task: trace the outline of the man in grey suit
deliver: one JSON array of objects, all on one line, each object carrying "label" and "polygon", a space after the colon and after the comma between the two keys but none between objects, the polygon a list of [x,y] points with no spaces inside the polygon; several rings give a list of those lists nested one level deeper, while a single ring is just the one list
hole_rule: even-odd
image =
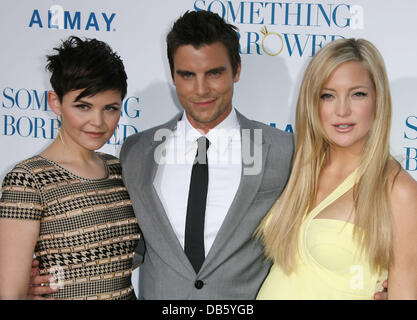
[{"label": "man in grey suit", "polygon": [[[173,81],[184,111],[165,124],[131,136],[124,142],[120,156],[125,184],[129,192],[146,244],[143,262],[143,299],[254,299],[271,265],[265,261],[261,242],[253,237],[254,230],[283,190],[289,176],[293,151],[293,139],[291,135],[256,121],[249,120],[232,107],[233,87],[239,79],[241,65],[239,53],[239,42],[235,27],[227,23],[217,15],[206,11],[186,13],[176,21],[167,37],[168,55]],[[201,150],[207,161],[205,178],[194,178],[194,167]],[[194,214],[190,208],[192,201],[203,204],[202,226],[188,220]],[[224,153],[238,155],[239,161],[225,161],[219,160]],[[198,183],[206,179],[204,192],[195,192]],[[197,141],[202,137],[207,138],[206,149],[202,149]],[[191,160],[197,153],[196,160],[190,163],[184,160],[191,153]],[[190,199],[203,194],[202,200]],[[196,255],[201,257],[199,262],[194,261]]]}]

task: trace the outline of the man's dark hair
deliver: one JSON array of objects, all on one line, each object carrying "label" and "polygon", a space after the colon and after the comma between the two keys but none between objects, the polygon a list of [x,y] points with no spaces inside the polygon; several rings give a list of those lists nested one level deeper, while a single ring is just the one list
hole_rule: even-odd
[{"label": "man's dark hair", "polygon": [[177,49],[183,45],[191,45],[197,49],[205,45],[209,45],[219,41],[227,48],[232,68],[233,75],[236,75],[238,67],[241,61],[239,53],[239,38],[237,32],[238,29],[234,26],[225,22],[219,15],[211,12],[202,10],[203,11],[188,11],[175,22],[166,39],[167,43],[167,53],[172,77],[174,77],[174,66],[173,57]]},{"label": "man's dark hair", "polygon": [[123,100],[127,91],[127,77],[122,60],[107,43],[94,39],[87,39],[83,40],[74,36],[70,36],[67,40],[63,41],[60,47],[54,49],[57,54],[47,56],[47,62],[46,69],[51,72],[50,82],[61,102],[64,95],[70,91],[84,89],[76,99],[77,100],[87,96],[92,96],[100,92],[111,90],[119,91]]}]

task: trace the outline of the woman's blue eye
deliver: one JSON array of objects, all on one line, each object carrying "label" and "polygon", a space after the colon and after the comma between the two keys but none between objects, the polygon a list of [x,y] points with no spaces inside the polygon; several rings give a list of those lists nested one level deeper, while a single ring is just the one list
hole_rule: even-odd
[{"label": "woman's blue eye", "polygon": [[360,97],[366,97],[368,94],[365,92],[355,92],[354,95]]},{"label": "woman's blue eye", "polygon": [[80,109],[82,110],[86,110],[90,107],[84,104],[78,104],[76,105],[75,106],[75,107]]},{"label": "woman's blue eye", "polygon": [[117,107],[113,106],[107,106],[106,105],[105,110],[112,111],[119,111],[121,110]]},{"label": "woman's blue eye", "polygon": [[321,95],[320,98],[323,99],[328,99],[332,97],[332,95],[328,93],[325,93]]}]

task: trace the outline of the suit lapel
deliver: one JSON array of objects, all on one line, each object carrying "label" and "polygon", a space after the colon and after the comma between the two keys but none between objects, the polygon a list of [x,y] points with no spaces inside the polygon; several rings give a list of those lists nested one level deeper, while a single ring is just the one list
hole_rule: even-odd
[{"label": "suit lapel", "polygon": [[[149,218],[154,220],[153,226],[160,226],[160,230],[166,239],[166,243],[171,247],[160,257],[165,257],[167,254],[167,263],[172,265],[172,261],[177,260],[177,265],[187,269],[188,272],[195,272],[188,260],[168,218],[162,203],[154,187],[153,183],[158,169],[158,165],[154,158],[156,148],[161,145],[164,141],[151,141],[147,149],[143,151],[143,159],[147,159],[144,162],[141,182],[139,188],[139,194],[149,216]],[[173,131],[176,129],[176,125],[181,116],[182,112],[165,125],[160,127],[163,129],[167,129]],[[184,274],[183,269],[180,273]]]},{"label": "suit lapel", "polygon": [[[242,159],[242,177],[238,189],[224,221],[206,258],[201,270],[203,272],[209,272],[210,268],[216,266],[225,258],[231,254],[224,249],[229,241],[236,228],[245,215],[250,214],[248,211],[249,207],[252,203],[257,192],[261,186],[264,170],[262,170],[258,175],[250,175],[244,174],[245,164]],[[250,129],[253,134],[253,129],[259,129],[254,122],[252,122],[236,111],[241,128],[242,129]],[[251,134],[251,146],[255,143],[261,144],[262,154],[262,168],[264,168],[270,145],[262,138],[262,142],[256,142]],[[242,134],[242,144],[244,139]],[[242,153],[243,151],[243,144],[242,146]]]}]

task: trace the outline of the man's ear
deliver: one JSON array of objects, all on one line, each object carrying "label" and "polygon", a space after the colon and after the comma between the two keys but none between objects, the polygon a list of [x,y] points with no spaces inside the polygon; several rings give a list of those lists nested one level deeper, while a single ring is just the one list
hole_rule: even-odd
[{"label": "man's ear", "polygon": [[234,83],[238,82],[240,77],[241,67],[241,63],[239,63],[237,67],[236,73],[234,77]]},{"label": "man's ear", "polygon": [[50,90],[49,92],[48,90],[47,98],[48,104],[53,112],[57,115],[61,115],[62,111],[61,110],[61,103],[59,97],[55,91]]}]

